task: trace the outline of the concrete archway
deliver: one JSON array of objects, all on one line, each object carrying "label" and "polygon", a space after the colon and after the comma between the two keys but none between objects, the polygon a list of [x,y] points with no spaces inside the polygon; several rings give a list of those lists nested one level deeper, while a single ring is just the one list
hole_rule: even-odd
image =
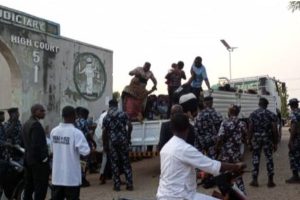
[{"label": "concrete archway", "polygon": [[16,107],[20,108],[20,114],[22,114],[22,83],[21,72],[17,61],[10,47],[0,38],[0,60],[1,58],[0,65],[0,74],[1,72],[0,79],[0,84],[1,82],[0,91],[1,97],[0,105],[0,109],[5,109],[11,107]]}]

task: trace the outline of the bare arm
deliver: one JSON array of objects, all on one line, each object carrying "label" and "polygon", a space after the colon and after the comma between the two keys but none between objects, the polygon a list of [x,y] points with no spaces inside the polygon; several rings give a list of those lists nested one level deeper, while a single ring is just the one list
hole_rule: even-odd
[{"label": "bare arm", "polygon": [[242,172],[244,168],[245,169],[246,168],[246,164],[242,163],[238,163],[234,164],[222,162],[221,164],[221,168],[220,171],[223,172],[227,171],[238,172]]},{"label": "bare arm", "polygon": [[193,70],[191,69],[190,73],[191,71],[191,76],[187,82],[186,81],[185,85],[190,85],[193,80],[194,80],[195,74]]},{"label": "bare arm", "polygon": [[137,75],[137,71],[136,68],[132,70],[128,73],[130,74],[128,75],[133,76]]},{"label": "bare arm", "polygon": [[210,84],[208,79],[203,80],[205,81],[206,85],[209,90],[211,89]]},{"label": "bare arm", "polygon": [[152,81],[155,87],[156,87],[157,83],[157,82],[156,78],[152,75],[150,78]]}]

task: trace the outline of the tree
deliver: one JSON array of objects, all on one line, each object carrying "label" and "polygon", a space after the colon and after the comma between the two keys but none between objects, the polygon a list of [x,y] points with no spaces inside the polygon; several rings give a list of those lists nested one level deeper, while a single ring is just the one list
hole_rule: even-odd
[{"label": "tree", "polygon": [[287,92],[286,84],[284,83],[278,83],[277,85],[280,98],[281,98],[281,114],[282,118],[288,118],[289,114],[287,102],[289,96]]},{"label": "tree", "polygon": [[300,12],[300,1],[290,1],[289,4],[288,8],[293,12],[297,10],[299,10]]},{"label": "tree", "polygon": [[120,93],[118,91],[114,91],[116,92],[113,92],[112,97],[113,99],[119,101],[120,99]]}]

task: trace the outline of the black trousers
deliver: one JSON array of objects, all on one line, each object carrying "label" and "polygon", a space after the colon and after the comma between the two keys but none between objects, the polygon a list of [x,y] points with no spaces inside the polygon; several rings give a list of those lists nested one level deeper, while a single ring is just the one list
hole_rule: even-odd
[{"label": "black trousers", "polygon": [[63,199],[72,200],[79,200],[80,194],[80,186],[57,186],[53,185],[52,190],[52,196],[51,200],[65,200]]},{"label": "black trousers", "polygon": [[[50,167],[48,162],[44,163],[42,163],[30,165],[26,165],[25,170],[25,183],[24,200],[30,200],[34,199],[39,200],[44,200],[46,196],[48,187],[49,177]],[[34,194],[34,198],[32,198],[33,196],[33,192]]]}]

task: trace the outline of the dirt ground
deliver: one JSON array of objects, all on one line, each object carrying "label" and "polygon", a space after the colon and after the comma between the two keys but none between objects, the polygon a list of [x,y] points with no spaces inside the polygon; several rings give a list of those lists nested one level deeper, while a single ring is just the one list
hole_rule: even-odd
[{"label": "dirt ground", "polygon": [[[87,188],[82,188],[81,193],[81,199],[86,200],[116,200],[120,197],[138,200],[151,200],[155,199],[157,189],[159,180],[159,156],[152,158],[144,159],[140,161],[132,163],[134,179],[134,191],[126,191],[125,186],[122,187],[120,192],[115,192],[112,190],[113,184],[109,179],[105,185],[99,185],[99,174],[92,174],[87,177],[91,184],[91,186]],[[277,186],[274,188],[267,188],[267,180],[265,160],[264,156],[261,157],[261,168],[259,178],[259,188],[254,188],[248,185],[251,180],[251,174],[249,173],[244,174],[244,181],[249,199],[258,200],[265,200],[269,199],[276,200],[298,200],[300,197],[300,184],[289,185],[285,183],[285,179],[291,176],[291,173],[289,167],[287,143],[289,136],[287,128],[284,128],[281,142],[279,146],[278,151],[274,153],[275,177],[275,182]],[[252,168],[251,163],[250,155],[248,152],[245,158],[249,171]],[[207,194],[211,194],[212,190],[206,190],[199,186],[198,191]]]}]

